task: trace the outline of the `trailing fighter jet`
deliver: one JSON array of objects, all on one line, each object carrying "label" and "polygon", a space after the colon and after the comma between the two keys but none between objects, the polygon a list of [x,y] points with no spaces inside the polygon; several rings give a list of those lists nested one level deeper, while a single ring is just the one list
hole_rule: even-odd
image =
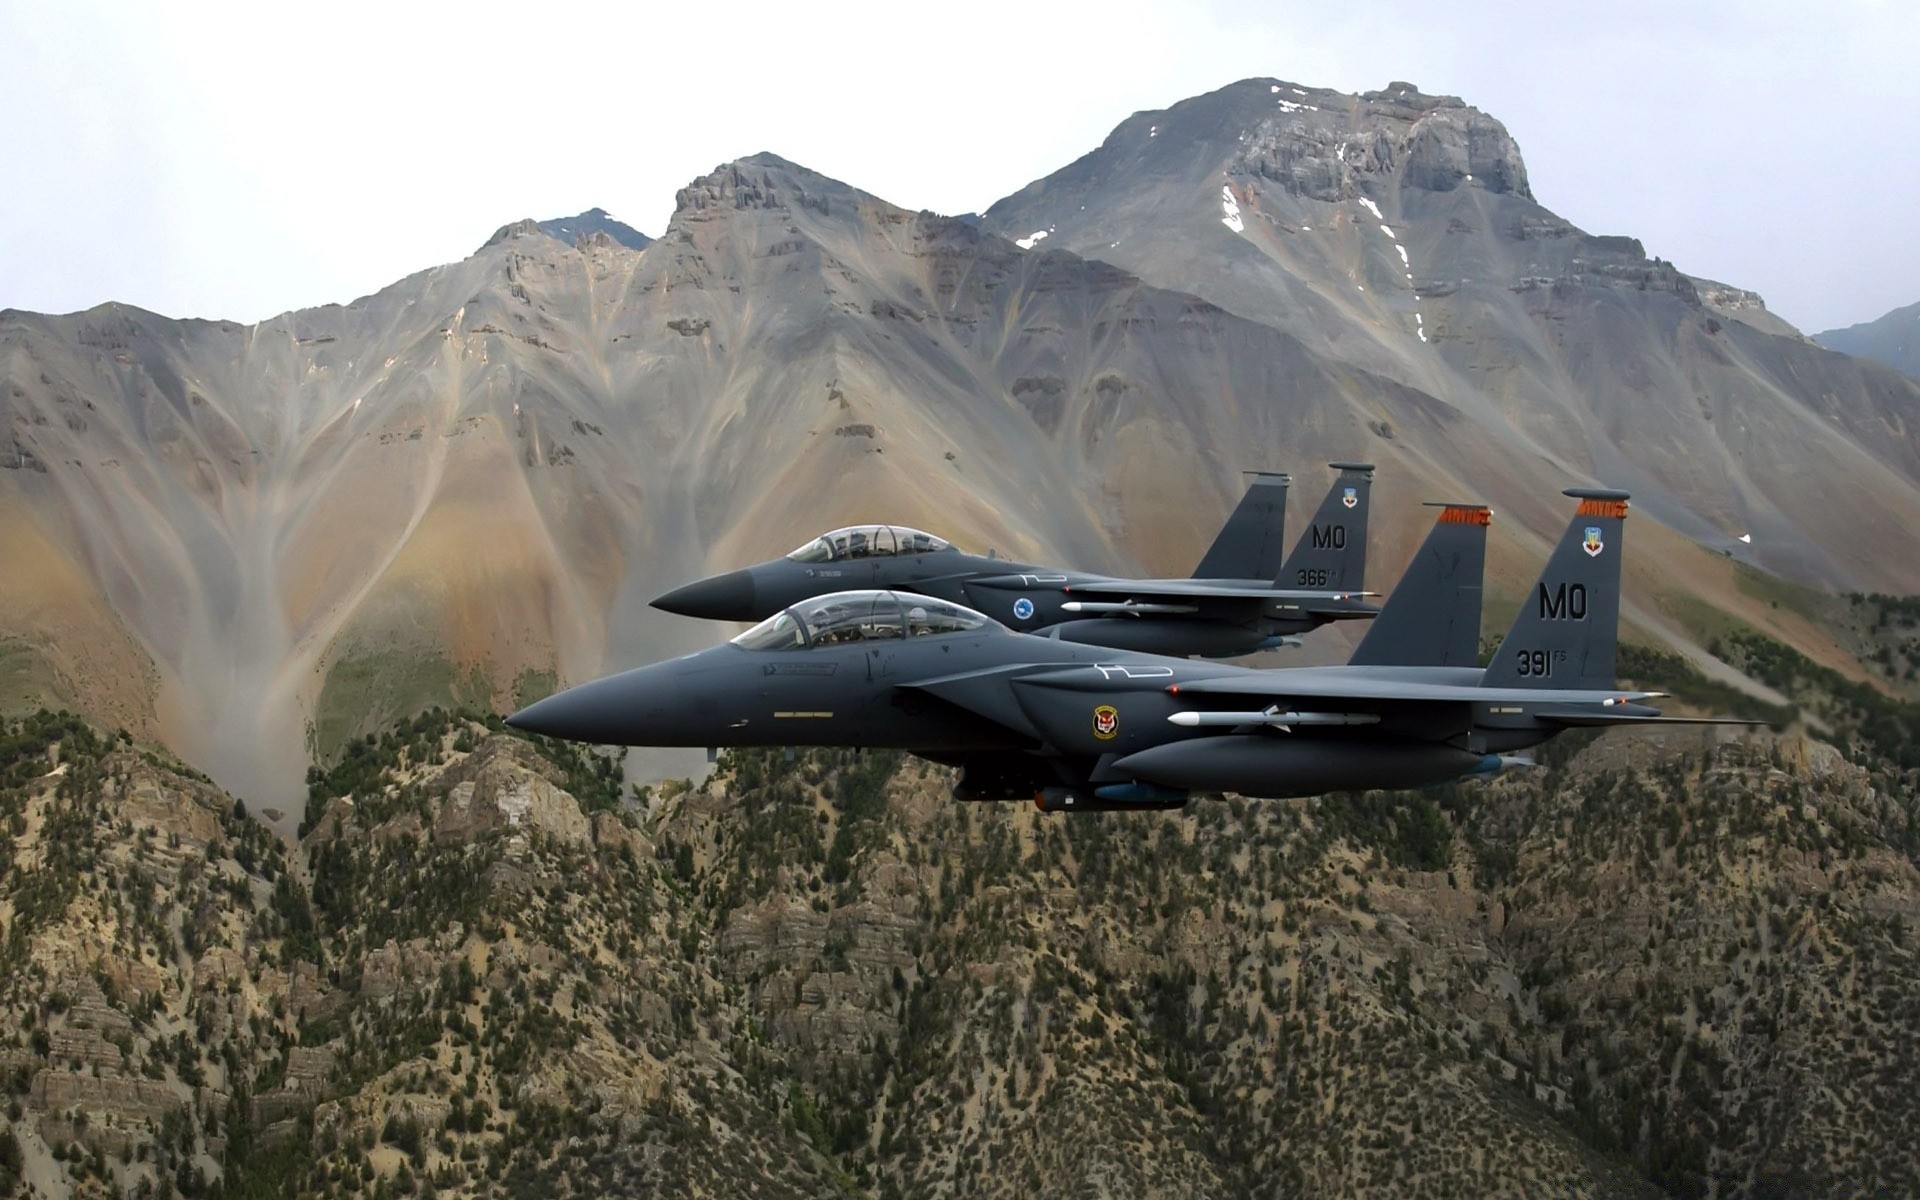
[{"label": "trailing fighter jet", "polygon": [[593,743],[666,746],[867,746],[900,748],[961,769],[953,794],[961,800],[1033,799],[1046,810],[1181,808],[1194,790],[1284,798],[1340,790],[1421,786],[1499,771],[1519,761],[1506,757],[1569,728],[1696,720],[1663,716],[1646,702],[1658,693],[1619,691],[1613,681],[1626,492],[1570,488],[1578,512],[1487,669],[1474,667],[1488,511],[1475,506],[1448,505],[1349,666],[1258,670],[1017,635],[972,609],[931,597],[881,590],[842,592],[803,600],[721,646],[570,689],[509,717],[516,728]]},{"label": "trailing fighter jet", "polygon": [[875,588],[907,591],[975,608],[1022,632],[1042,632],[1065,641],[1175,655],[1234,656],[1276,646],[1332,620],[1371,618],[1380,610],[1363,598],[1368,498],[1373,467],[1362,463],[1333,463],[1339,475],[1292,554],[1281,561],[1288,476],[1258,473],[1190,579],[1122,579],[967,554],[931,534],[898,526],[877,525],[843,528],[814,539],[784,557],[689,584],[653,600],[653,606],[678,614],[718,620],[761,620],[805,599],[840,591]]}]

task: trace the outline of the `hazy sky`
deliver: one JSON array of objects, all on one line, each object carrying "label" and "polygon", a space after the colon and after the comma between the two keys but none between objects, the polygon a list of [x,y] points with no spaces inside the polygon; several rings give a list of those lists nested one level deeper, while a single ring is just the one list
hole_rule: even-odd
[{"label": "hazy sky", "polygon": [[0,306],[62,312],[120,299],[172,315],[252,319],[372,292],[411,271],[466,256],[509,219],[566,215],[596,205],[656,236],[672,211],[675,189],[720,163],[766,149],[911,208],[973,211],[1093,149],[1124,117],[1255,75],[1358,92],[1398,79],[1459,96],[1503,120],[1521,144],[1537,199],[1591,232],[1631,234],[1684,270],[1759,290],[1773,309],[1809,332],[1869,319],[1920,298],[1920,244],[1908,220],[1920,195],[1920,3],[1627,0],[1573,7],[1542,0],[1059,4],[526,4],[114,4],[0,0]]}]

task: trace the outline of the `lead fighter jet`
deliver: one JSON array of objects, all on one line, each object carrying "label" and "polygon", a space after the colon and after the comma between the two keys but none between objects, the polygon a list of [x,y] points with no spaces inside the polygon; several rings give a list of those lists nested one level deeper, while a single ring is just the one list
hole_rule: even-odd
[{"label": "lead fighter jet", "polygon": [[1696,720],[1663,716],[1646,702],[1659,694],[1617,690],[1613,681],[1626,492],[1571,488],[1578,512],[1487,669],[1474,667],[1487,510],[1450,504],[1348,666],[1260,670],[1108,649],[1016,634],[960,604],[890,591],[841,592],[800,602],[721,646],[570,689],[512,715],[508,724],[534,732],[602,744],[673,746],[868,746],[900,748],[961,769],[954,796],[964,800],[1033,799],[1046,810],[1178,808],[1196,791],[1231,791],[1261,798],[1427,785],[1501,770],[1519,761],[1506,756],[1572,728]]},{"label": "lead fighter jet", "polygon": [[652,601],[655,608],[708,620],[762,620],[802,600],[844,590],[878,588],[908,591],[975,608],[1022,632],[1042,632],[1065,641],[1175,655],[1233,656],[1278,646],[1329,621],[1372,618],[1379,610],[1363,598],[1368,500],[1373,466],[1361,463],[1333,463],[1339,474],[1306,532],[1283,563],[1281,554],[1288,476],[1259,473],[1190,579],[1123,579],[968,554],[925,532],[889,525],[848,527],[818,537],[784,557],[685,585]]}]

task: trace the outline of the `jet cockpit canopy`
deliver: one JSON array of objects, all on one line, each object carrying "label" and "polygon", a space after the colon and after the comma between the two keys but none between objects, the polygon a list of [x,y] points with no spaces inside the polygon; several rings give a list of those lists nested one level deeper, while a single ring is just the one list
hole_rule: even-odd
[{"label": "jet cockpit canopy", "polygon": [[860,525],[837,529],[812,540],[787,555],[788,560],[806,563],[838,561],[878,556],[931,553],[950,549],[950,544],[945,540],[909,527],[884,525]]},{"label": "jet cockpit canopy", "polygon": [[886,591],[848,591],[811,598],[782,611],[732,639],[733,644],[747,650],[815,648],[827,645],[968,632],[1000,627],[988,617],[963,606],[915,594]]}]

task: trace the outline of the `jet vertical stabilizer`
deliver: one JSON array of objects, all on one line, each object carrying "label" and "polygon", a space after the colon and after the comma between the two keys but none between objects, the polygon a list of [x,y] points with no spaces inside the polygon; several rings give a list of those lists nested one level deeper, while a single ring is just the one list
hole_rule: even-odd
[{"label": "jet vertical stabilizer", "polygon": [[1290,478],[1284,473],[1248,472],[1252,477],[1247,490],[1193,573],[1195,579],[1270,579],[1278,572],[1284,555],[1285,508]]},{"label": "jet vertical stabilizer", "polygon": [[1564,493],[1580,501],[1574,518],[1532,590],[1524,598],[1519,613],[1485,672],[1483,686],[1605,690],[1614,688],[1624,523],[1630,494],[1617,490],[1574,488]]},{"label": "jet vertical stabilizer", "polygon": [[1370,464],[1339,462],[1329,464],[1340,472],[1314,517],[1275,577],[1276,587],[1324,589],[1357,592],[1363,590],[1367,542],[1368,499],[1374,467]]},{"label": "jet vertical stabilizer", "polygon": [[1486,543],[1492,512],[1484,505],[1443,504],[1438,519],[1349,661],[1352,666],[1476,667],[1478,659]]}]

